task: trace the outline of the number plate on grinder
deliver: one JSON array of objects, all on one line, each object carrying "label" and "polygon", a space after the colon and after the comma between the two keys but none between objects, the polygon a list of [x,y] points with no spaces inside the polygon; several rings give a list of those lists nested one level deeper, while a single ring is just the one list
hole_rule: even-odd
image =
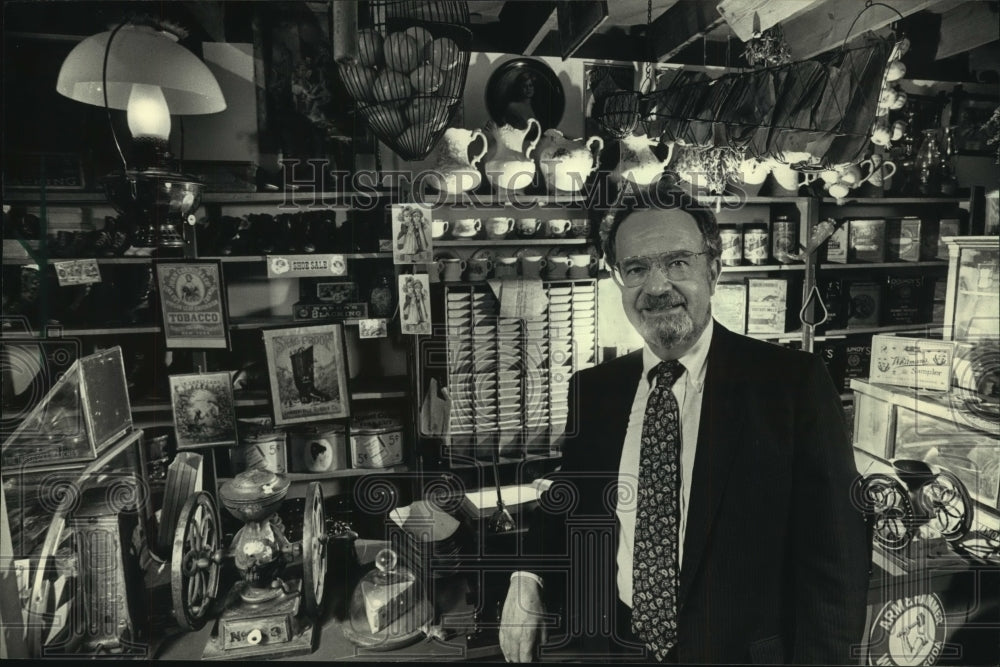
[{"label": "number plate on grinder", "polygon": [[291,633],[289,620],[286,615],[265,617],[242,620],[223,620],[220,624],[220,633],[223,639],[223,646],[226,650],[250,647],[252,646],[284,643],[289,641]]}]

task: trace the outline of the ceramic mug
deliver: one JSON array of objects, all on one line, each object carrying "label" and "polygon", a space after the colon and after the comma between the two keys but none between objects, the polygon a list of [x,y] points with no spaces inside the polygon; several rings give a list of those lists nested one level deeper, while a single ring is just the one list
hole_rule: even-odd
[{"label": "ceramic mug", "polygon": [[457,237],[473,237],[481,230],[482,226],[481,220],[477,218],[469,218],[467,219],[460,219],[455,221],[452,230],[453,235]]},{"label": "ceramic mug", "polygon": [[571,221],[567,219],[552,219],[545,222],[545,228],[548,235],[553,238],[557,238],[561,237],[567,233],[571,226]]},{"label": "ceramic mug", "polygon": [[808,185],[815,181],[820,175],[816,173],[802,173],[785,164],[776,163],[771,165],[771,174],[782,193],[787,194],[797,194],[799,187],[804,185]]},{"label": "ceramic mug", "polygon": [[521,257],[521,275],[526,278],[540,278],[542,268],[546,265],[546,259],[540,255],[526,255]]},{"label": "ceramic mug", "polygon": [[541,222],[535,218],[522,218],[517,221],[516,225],[518,234],[523,237],[531,237],[535,235],[538,230]]},{"label": "ceramic mug", "polygon": [[586,278],[590,277],[592,269],[597,266],[597,258],[587,253],[582,254],[574,254],[569,256],[570,265],[569,274],[571,278]]},{"label": "ceramic mug", "polygon": [[568,257],[554,256],[546,259],[546,265],[544,268],[544,274],[547,279],[554,280],[565,278],[570,267],[570,261]]},{"label": "ceramic mug", "polygon": [[518,276],[517,257],[497,257],[494,269],[494,277],[499,278],[515,278]]},{"label": "ceramic mug", "polygon": [[571,222],[570,233],[573,237],[580,238],[586,237],[589,233],[590,229],[589,220],[585,218],[579,218],[577,219],[572,219]]},{"label": "ceramic mug", "polygon": [[509,217],[496,217],[487,219],[485,226],[487,237],[493,239],[502,239],[506,237],[514,227],[514,219]]},{"label": "ceramic mug", "polygon": [[488,277],[494,266],[492,261],[488,258],[472,258],[467,261],[467,276],[470,281],[475,281],[484,280]]},{"label": "ceramic mug", "polygon": [[442,258],[437,261],[439,274],[442,281],[451,282],[461,281],[463,273],[467,266],[464,260],[457,258]]},{"label": "ceramic mug", "polygon": [[432,237],[436,239],[443,238],[448,231],[450,226],[447,220],[436,219],[432,221]]},{"label": "ceramic mug", "polygon": [[875,154],[871,157],[861,162],[859,166],[868,168],[868,175],[862,179],[861,183],[868,181],[873,186],[877,188],[883,187],[892,177],[896,171],[896,164],[890,160],[884,160],[881,155]]}]

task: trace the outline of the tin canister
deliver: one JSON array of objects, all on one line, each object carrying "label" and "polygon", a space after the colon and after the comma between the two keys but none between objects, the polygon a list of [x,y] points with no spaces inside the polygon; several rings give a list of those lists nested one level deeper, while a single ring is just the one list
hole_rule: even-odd
[{"label": "tin canister", "polygon": [[353,468],[383,468],[401,463],[403,459],[402,450],[402,427],[399,418],[386,412],[373,412],[358,415],[352,419],[350,429],[351,463]]},{"label": "tin canister", "polygon": [[336,423],[318,423],[299,428],[290,432],[289,437],[291,472],[318,473],[346,469],[348,465],[347,458],[347,438],[345,425]]},{"label": "tin canister", "polygon": [[737,266],[742,263],[743,243],[743,236],[740,228],[734,225],[720,225],[719,229],[721,240],[721,264],[724,266]]},{"label": "tin canister", "polygon": [[749,264],[756,265],[762,265],[767,263],[769,251],[769,237],[766,225],[759,225],[747,226],[743,235],[743,257]]},{"label": "tin canister", "polygon": [[781,216],[772,222],[772,254],[776,261],[783,264],[788,264],[794,261],[793,255],[797,253],[798,248],[797,237],[797,223],[786,216]]},{"label": "tin canister", "polygon": [[277,473],[283,473],[287,472],[286,432],[281,430],[261,431],[242,438],[240,444],[231,450],[231,462],[235,473],[253,469],[262,469]]}]

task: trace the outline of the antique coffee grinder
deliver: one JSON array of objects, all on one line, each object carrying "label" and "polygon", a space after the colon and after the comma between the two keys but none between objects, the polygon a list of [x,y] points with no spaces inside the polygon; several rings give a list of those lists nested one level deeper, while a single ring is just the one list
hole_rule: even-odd
[{"label": "antique coffee grinder", "polygon": [[277,511],[286,496],[290,483],[287,477],[266,470],[251,469],[222,484],[219,494],[222,505],[235,517],[244,522],[227,550],[219,547],[221,543],[218,512],[210,495],[202,492],[190,498],[182,511],[174,544],[172,583],[175,613],[180,624],[190,629],[200,628],[218,588],[219,568],[231,557],[240,578],[224,600],[223,609],[204,652],[205,659],[231,659],[275,657],[311,653],[314,649],[314,629],[321,613],[327,563],[327,541],[322,491],[318,482],[310,484],[307,494],[300,542],[291,542]]}]

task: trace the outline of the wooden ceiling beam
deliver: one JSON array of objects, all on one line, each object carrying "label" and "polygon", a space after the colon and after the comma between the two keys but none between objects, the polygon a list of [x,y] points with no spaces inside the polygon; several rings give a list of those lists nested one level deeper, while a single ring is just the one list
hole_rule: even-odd
[{"label": "wooden ceiling beam", "polygon": [[558,23],[555,1],[530,2],[514,0],[508,0],[499,13],[500,33],[504,36],[507,47],[506,52],[533,55],[538,47],[550,32],[557,29]]},{"label": "wooden ceiling beam", "polygon": [[[875,6],[862,13],[851,30],[852,24],[860,13],[859,3],[850,3],[839,0],[829,0],[806,13],[783,24],[783,32],[793,58],[797,60],[805,60],[842,46],[849,30],[851,39],[858,37],[867,31],[877,31],[900,19],[897,13],[883,6]],[[904,3],[895,3],[895,9],[905,17],[918,12],[935,8],[943,0],[910,0]]]},{"label": "wooden ceiling beam", "polygon": [[717,6],[718,12],[722,15],[733,32],[741,41],[745,42],[752,38],[756,31],[764,31],[777,24],[791,19],[822,3],[825,0],[722,0]]},{"label": "wooden ceiling beam", "polygon": [[659,62],[666,62],[690,44],[701,39],[708,33],[723,24],[725,20],[711,3],[694,0],[680,0],[654,20],[646,36],[650,61]]},{"label": "wooden ceiling beam", "polygon": [[998,36],[998,6],[996,2],[975,1],[962,3],[941,15],[940,37],[934,60],[941,60],[965,52],[996,40]]}]

